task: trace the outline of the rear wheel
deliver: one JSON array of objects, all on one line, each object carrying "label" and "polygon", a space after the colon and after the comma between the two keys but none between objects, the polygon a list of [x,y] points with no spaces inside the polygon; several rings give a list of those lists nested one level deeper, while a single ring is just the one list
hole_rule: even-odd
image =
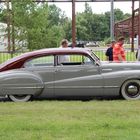
[{"label": "rear wheel", "polygon": [[140,81],[138,80],[129,80],[127,81],[123,84],[121,89],[121,93],[124,99],[131,100],[136,100],[140,99]]},{"label": "rear wheel", "polygon": [[9,97],[12,101],[17,102],[26,102],[30,100],[31,99],[31,95],[9,95]]}]

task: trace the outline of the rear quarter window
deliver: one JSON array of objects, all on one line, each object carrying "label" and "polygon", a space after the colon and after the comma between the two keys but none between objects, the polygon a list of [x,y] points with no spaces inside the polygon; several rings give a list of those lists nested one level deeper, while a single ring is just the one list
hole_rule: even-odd
[{"label": "rear quarter window", "polygon": [[54,56],[50,55],[52,56],[45,56],[34,58],[29,60],[24,63],[24,67],[37,67],[50,66],[54,66]]}]

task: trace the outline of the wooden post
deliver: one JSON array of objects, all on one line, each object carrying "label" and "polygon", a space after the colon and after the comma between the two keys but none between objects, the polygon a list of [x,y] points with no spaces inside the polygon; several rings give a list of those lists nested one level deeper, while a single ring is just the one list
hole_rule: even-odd
[{"label": "wooden post", "polygon": [[111,0],[111,4],[110,17],[110,32],[111,40],[114,40],[114,0]]},{"label": "wooden post", "polygon": [[11,1],[12,11],[12,52],[16,51],[15,50],[15,34],[14,21],[14,5]]},{"label": "wooden post", "polygon": [[7,32],[8,36],[7,34],[8,40],[8,52],[12,51],[11,50],[11,43],[10,39],[11,41],[10,36],[10,11],[9,0],[6,0],[7,12]]},{"label": "wooden post", "polygon": [[75,0],[72,0],[72,47],[75,47],[76,45],[76,26],[75,13]]},{"label": "wooden post", "polygon": [[140,2],[139,0],[139,4],[138,15],[138,46],[140,50]]},{"label": "wooden post", "polygon": [[131,20],[132,24],[132,25],[131,29],[132,27],[131,36],[131,51],[134,52],[134,18],[135,14],[134,9],[134,1],[136,0],[132,0],[132,22]]}]

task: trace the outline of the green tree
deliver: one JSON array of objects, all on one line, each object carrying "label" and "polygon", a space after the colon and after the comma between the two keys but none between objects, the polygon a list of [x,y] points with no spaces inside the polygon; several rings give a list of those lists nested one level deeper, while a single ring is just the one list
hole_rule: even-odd
[{"label": "green tree", "polygon": [[124,17],[123,19],[127,19],[131,17],[132,15],[128,13],[126,13],[125,12]]},{"label": "green tree", "polygon": [[108,23],[106,18],[105,15],[101,14],[94,14],[92,11],[90,6],[86,3],[85,6],[85,11],[82,13],[78,13],[77,16],[77,36],[78,40],[94,41],[101,40],[106,36],[108,35],[108,31],[107,31],[109,27],[108,28]]},{"label": "green tree", "polygon": [[92,23],[92,10],[88,3],[85,3],[85,8],[84,12],[80,13],[77,13],[76,26],[77,24],[77,40],[87,40],[85,41],[91,40],[92,36],[91,35],[92,32],[91,31],[92,25],[91,27]]},{"label": "green tree", "polygon": [[[63,38],[65,38],[69,40],[70,42],[72,39],[72,20],[70,18],[67,17],[66,16],[65,21],[62,27],[64,31],[64,35]],[[76,26],[77,26],[77,25],[76,24]]]},{"label": "green tree", "polygon": [[[48,3],[38,3],[34,2],[31,0],[12,0],[11,21],[13,20],[15,32],[14,35],[16,40],[23,43],[23,47],[24,46],[31,50],[34,49],[46,48],[51,47],[58,47],[60,42],[63,38],[67,38],[69,41],[72,40],[72,21],[70,18],[66,17],[65,13],[59,8],[55,5],[48,5]],[[103,40],[110,37],[110,12],[106,12],[105,14],[93,14],[92,9],[88,3],[85,3],[85,8],[84,12],[80,13],[76,13],[76,34],[77,40],[83,40],[87,41],[98,40]],[[120,9],[116,9],[114,10],[115,16],[115,22],[126,19],[131,15],[129,14],[124,14]],[[7,10],[4,8],[0,8],[0,21],[7,23]]]},{"label": "green tree", "polygon": [[114,18],[115,22],[117,22],[124,19],[124,16],[123,12],[119,9],[114,9]]},{"label": "green tree", "polygon": [[[61,21],[59,18],[61,17],[60,12],[61,14],[60,9],[56,9],[58,8],[54,6],[48,6],[47,2],[46,4],[39,5],[31,0],[25,0],[27,1],[20,0],[22,1],[18,2],[15,0],[16,1],[12,1],[12,6],[14,10],[14,17],[13,17],[15,28],[15,36],[18,41],[25,42],[24,44],[27,48],[31,50],[34,49],[47,48],[52,47],[56,47],[58,46],[60,41],[65,35],[64,31],[61,25]],[[55,13],[56,11],[56,14],[55,15],[51,13]],[[57,18],[57,23],[56,21]]]},{"label": "green tree", "polygon": [[14,16],[13,18],[15,27],[15,38],[20,41],[23,42],[24,40],[26,46],[29,49],[34,49],[43,48],[44,46],[42,43],[42,42],[44,39],[43,33],[45,29],[44,26],[45,25],[47,24],[47,20],[46,20],[47,15],[45,12],[45,10],[39,7],[37,7],[36,3],[34,3],[30,0],[23,1],[21,0],[20,2],[14,1],[12,1],[12,5]]}]

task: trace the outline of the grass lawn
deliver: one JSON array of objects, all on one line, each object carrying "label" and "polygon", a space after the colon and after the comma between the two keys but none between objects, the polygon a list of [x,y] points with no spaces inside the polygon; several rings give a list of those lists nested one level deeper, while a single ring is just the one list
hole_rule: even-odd
[{"label": "grass lawn", "polygon": [[99,100],[93,100],[88,102],[76,101],[51,101],[48,100],[44,101],[36,101],[24,103],[0,102],[0,139],[3,140],[140,140],[140,101],[136,101],[114,100],[110,101],[110,100],[103,101]]}]

